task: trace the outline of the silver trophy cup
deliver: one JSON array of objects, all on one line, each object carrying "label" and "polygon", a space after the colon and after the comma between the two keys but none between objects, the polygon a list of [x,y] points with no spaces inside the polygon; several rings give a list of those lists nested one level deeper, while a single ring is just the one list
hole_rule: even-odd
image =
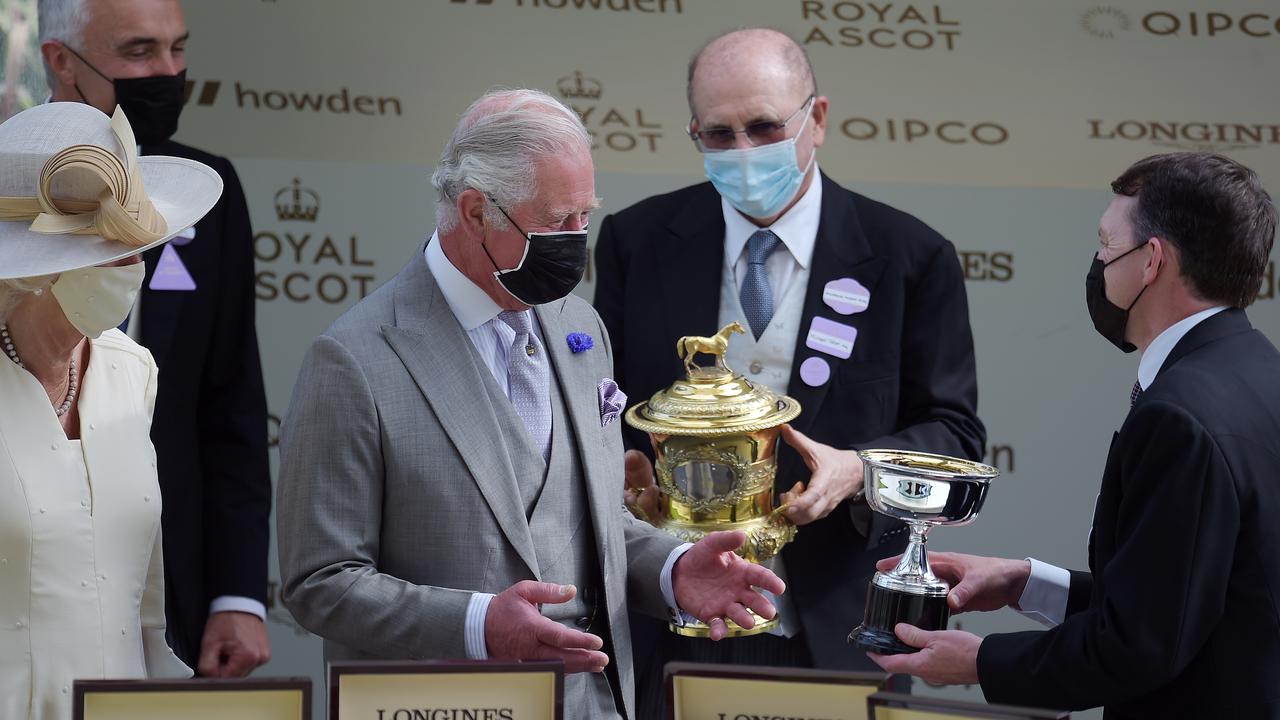
[{"label": "silver trophy cup", "polygon": [[877,572],[869,585],[863,624],[851,631],[849,642],[862,649],[882,654],[903,654],[917,651],[896,638],[894,628],[897,623],[908,623],[926,630],[946,629],[950,613],[945,599],[951,585],[933,574],[929,567],[926,551],[927,532],[934,525],[956,526],[967,524],[976,518],[983,504],[990,483],[1000,472],[988,465],[951,457],[911,451],[891,450],[866,450],[858,453],[864,464],[864,484],[866,500],[873,510],[906,523],[910,531],[909,543],[897,566],[889,572]]}]

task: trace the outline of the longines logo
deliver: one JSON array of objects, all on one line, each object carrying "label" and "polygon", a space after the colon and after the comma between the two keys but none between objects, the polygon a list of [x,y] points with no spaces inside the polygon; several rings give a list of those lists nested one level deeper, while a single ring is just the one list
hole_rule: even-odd
[{"label": "longines logo", "polygon": [[[683,10],[683,0],[513,0],[516,7],[622,12],[634,12],[644,14],[681,14]],[[488,6],[494,4],[494,0],[471,0],[477,6]],[[454,4],[468,5],[468,0],[449,0]]]},{"label": "longines logo", "polygon": [[[1280,37],[1280,15],[1254,12],[1246,13],[1183,11],[1161,11],[1145,13],[1135,26],[1144,33],[1160,37],[1237,37],[1241,35],[1256,38]],[[1099,5],[1087,9],[1080,18],[1080,24],[1084,31],[1098,38],[1113,39],[1120,33],[1129,32],[1135,25],[1129,13],[1116,7]]]},{"label": "longines logo", "polygon": [[353,93],[350,89],[343,87],[334,92],[303,90],[258,89],[247,87],[238,81],[234,81],[234,94],[221,94],[222,80],[186,80],[185,101],[190,106],[194,94],[196,106],[215,106],[220,96],[227,100],[234,99],[234,108],[241,110],[259,110],[320,113],[344,115],[349,114],[369,116],[401,116],[403,112],[401,99],[394,96],[373,96]]},{"label": "longines logo", "polygon": [[556,83],[557,90],[561,97],[581,118],[592,138],[592,150],[606,150],[618,152],[657,152],[659,140],[663,137],[661,124],[647,120],[644,109],[613,106],[601,102],[604,92],[603,84],[599,80],[586,76],[579,70],[569,75],[558,79]]},{"label": "longines logo", "polygon": [[932,141],[953,145],[975,145],[994,146],[1003,144],[1009,140],[1010,132],[1006,127],[996,122],[984,121],[974,123],[954,120],[934,121],[915,118],[893,118],[879,119],[864,117],[852,117],[842,121],[839,125],[842,134],[851,140],[864,141],[911,143]]},{"label": "longines logo", "polygon": [[[301,231],[291,230],[278,231],[262,230],[254,235],[254,249],[258,267],[256,275],[256,297],[262,301],[275,301],[282,298],[295,303],[318,301],[332,305],[347,304],[363,298],[373,289],[375,261],[360,256],[359,239],[355,234],[336,237],[307,228]],[[320,209],[319,192],[303,186],[300,179],[294,178],[293,183],[274,192],[273,201],[277,219],[282,222],[299,223],[315,223]]]},{"label": "longines logo", "polygon": [[1114,121],[1090,118],[1088,136],[1090,140],[1117,140],[1146,142],[1155,146],[1186,150],[1222,152],[1254,148],[1264,145],[1280,145],[1280,124],[1260,123],[1229,123],[1225,122],[1132,120]]},{"label": "longines logo", "polygon": [[803,37],[803,44],[862,48],[954,51],[960,34],[960,21],[944,12],[941,6],[936,4],[904,4],[893,2],[863,2],[816,0],[801,0],[801,20],[812,24]]}]

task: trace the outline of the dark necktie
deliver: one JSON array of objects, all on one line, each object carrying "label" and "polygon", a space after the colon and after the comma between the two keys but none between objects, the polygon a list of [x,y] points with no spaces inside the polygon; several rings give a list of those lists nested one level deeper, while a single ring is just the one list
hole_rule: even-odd
[{"label": "dark necktie", "polygon": [[771,230],[761,229],[752,234],[747,243],[748,268],[740,291],[740,301],[746,318],[757,341],[768,326],[774,311],[774,305],[772,291],[765,269],[765,262],[780,243],[780,239]]},{"label": "dark necktie", "polygon": [[1140,381],[1135,381],[1131,391],[1130,399],[1131,403],[1131,407],[1135,404],[1139,397],[1142,395],[1143,391]]}]

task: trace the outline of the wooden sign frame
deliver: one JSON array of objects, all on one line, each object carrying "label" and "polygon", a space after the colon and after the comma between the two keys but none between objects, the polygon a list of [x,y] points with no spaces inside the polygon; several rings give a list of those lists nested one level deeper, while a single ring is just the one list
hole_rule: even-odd
[{"label": "wooden sign frame", "polygon": [[469,660],[431,660],[426,661],[343,661],[330,663],[327,669],[329,720],[341,720],[339,712],[339,686],[341,677],[351,675],[421,675],[462,674],[552,673],[554,677],[554,720],[563,720],[565,675],[563,661],[530,661],[520,662]]},{"label": "wooden sign frame", "polygon": [[884,691],[889,677],[888,673],[842,671],[800,668],[678,662],[669,662],[664,668],[665,706],[665,717],[671,720],[676,717],[675,681],[677,677],[697,677],[784,683],[790,682],[810,684],[824,684],[874,687],[876,693]]},{"label": "wooden sign frame", "polygon": [[75,680],[72,687],[73,699],[73,720],[85,720],[85,696],[92,694],[129,693],[181,693],[192,692],[235,693],[261,691],[298,691],[302,696],[301,720],[312,720],[312,681],[305,677],[292,677],[288,678],[238,679],[215,678],[135,680]]},{"label": "wooden sign frame", "polygon": [[999,705],[987,705],[978,703],[889,692],[879,692],[868,698],[868,720],[874,720],[885,717],[883,713],[877,715],[877,708],[898,708],[906,710],[916,710],[939,714],[945,717],[954,717],[958,720],[1064,720],[1070,717],[1070,713],[1066,711]]}]

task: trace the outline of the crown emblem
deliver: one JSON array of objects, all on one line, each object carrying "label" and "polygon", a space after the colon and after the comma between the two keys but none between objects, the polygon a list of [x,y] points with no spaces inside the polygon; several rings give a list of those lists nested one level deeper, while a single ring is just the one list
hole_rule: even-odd
[{"label": "crown emblem", "polygon": [[580,71],[575,71],[573,75],[560,78],[557,82],[557,88],[562,97],[566,99],[587,99],[594,100],[600,98],[602,91],[602,85],[598,80],[584,77]]},{"label": "crown emblem", "polygon": [[275,194],[274,199],[278,219],[282,221],[296,220],[314,222],[318,214],[320,202],[318,195],[315,191],[301,186],[299,178],[295,178],[291,187],[282,188]]}]

